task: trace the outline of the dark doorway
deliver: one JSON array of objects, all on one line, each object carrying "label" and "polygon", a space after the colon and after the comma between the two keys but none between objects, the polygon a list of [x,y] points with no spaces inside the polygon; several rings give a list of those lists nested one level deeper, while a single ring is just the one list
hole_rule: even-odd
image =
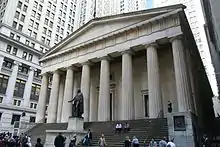
[{"label": "dark doorway", "polygon": [[144,105],[145,115],[144,113],[145,117],[149,117],[149,111],[148,113],[149,105],[149,96],[148,95],[144,95]]},{"label": "dark doorway", "polygon": [[112,122],[113,118],[113,93],[110,93],[110,119]]}]

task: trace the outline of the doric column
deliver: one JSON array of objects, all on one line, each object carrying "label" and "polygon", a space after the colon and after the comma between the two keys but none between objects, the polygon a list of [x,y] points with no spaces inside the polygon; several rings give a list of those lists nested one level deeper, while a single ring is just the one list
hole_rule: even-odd
[{"label": "doric column", "polygon": [[84,63],[82,69],[81,85],[81,90],[83,94],[84,98],[84,121],[87,122],[89,121],[89,104],[90,88],[90,67],[89,63]]},{"label": "doric column", "polygon": [[160,113],[161,115],[162,109],[162,103],[161,92],[160,83],[159,66],[157,52],[156,44],[152,44],[147,46],[147,65],[148,81],[149,99],[149,117],[152,118],[157,118]]},{"label": "doric column", "polygon": [[19,64],[18,62],[14,62],[13,69],[12,73],[11,74],[8,82],[8,86],[6,92],[6,98],[4,99],[4,103],[7,104],[12,104],[13,94],[14,96],[14,90],[16,82],[18,70]]},{"label": "doric column", "polygon": [[73,97],[73,85],[74,75],[74,71],[72,66],[71,66],[67,68],[66,77],[65,84],[64,95],[63,106],[62,113],[62,117],[61,122],[68,122],[69,117],[72,115],[72,104],[67,101],[71,100]]},{"label": "doric column", "polygon": [[171,39],[173,55],[174,64],[175,72],[176,85],[177,93],[178,106],[179,112],[186,112],[190,110],[190,107],[189,98],[191,98],[190,93],[190,86],[189,84],[187,71],[185,59],[184,48],[181,36],[179,36]]},{"label": "doric column", "polygon": [[28,79],[25,85],[24,96],[24,107],[28,107],[29,108],[30,97],[31,95],[32,85],[34,74],[34,69],[32,67],[29,69],[28,78]]},{"label": "doric column", "polygon": [[51,93],[49,103],[48,110],[48,114],[47,123],[55,123],[57,118],[56,119],[57,114],[58,98],[59,90],[60,74],[58,70],[57,70],[53,73],[52,84]]},{"label": "doric column", "polygon": [[98,120],[98,99],[97,95],[96,82],[96,78],[91,78],[90,87],[90,107],[89,116],[89,120],[90,122],[94,122]]},{"label": "doric column", "polygon": [[42,79],[40,93],[38,103],[36,117],[36,123],[44,123],[45,119],[46,104],[48,89],[48,85],[49,81],[48,79],[48,75],[49,74],[45,73],[42,75]]},{"label": "doric column", "polygon": [[109,84],[110,78],[109,80],[110,71],[109,62],[107,58],[108,57],[105,57],[101,59],[100,77],[99,96],[98,113],[98,121],[109,121],[110,119],[110,88]]},{"label": "doric column", "polygon": [[133,89],[132,68],[132,56],[130,50],[122,53],[122,106],[121,104],[122,110],[122,117],[121,115],[122,120],[130,120],[134,119],[134,104],[133,93]]},{"label": "doric column", "polygon": [[60,79],[59,92],[58,100],[57,115],[57,123],[61,123],[61,117],[62,119],[61,115],[62,116],[63,105],[64,93],[64,89],[65,81],[63,78],[61,81]]},{"label": "doric column", "polygon": [[1,72],[2,65],[4,61],[4,56],[0,55],[0,70]]}]

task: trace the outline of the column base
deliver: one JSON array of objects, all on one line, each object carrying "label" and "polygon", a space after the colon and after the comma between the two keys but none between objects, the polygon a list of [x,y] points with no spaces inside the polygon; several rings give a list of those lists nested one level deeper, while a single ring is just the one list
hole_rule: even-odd
[{"label": "column base", "polygon": [[67,130],[78,131],[83,131],[84,130],[83,125],[84,127],[84,119],[82,118],[73,117],[69,117]]}]

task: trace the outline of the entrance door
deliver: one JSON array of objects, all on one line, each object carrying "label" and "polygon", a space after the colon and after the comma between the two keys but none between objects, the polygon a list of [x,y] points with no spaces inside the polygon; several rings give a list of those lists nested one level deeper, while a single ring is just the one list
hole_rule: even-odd
[{"label": "entrance door", "polygon": [[149,97],[146,93],[144,96],[144,113],[145,117],[149,117],[149,111],[148,113],[149,105]]},{"label": "entrance door", "polygon": [[113,118],[113,93],[110,93],[110,119],[112,122]]}]

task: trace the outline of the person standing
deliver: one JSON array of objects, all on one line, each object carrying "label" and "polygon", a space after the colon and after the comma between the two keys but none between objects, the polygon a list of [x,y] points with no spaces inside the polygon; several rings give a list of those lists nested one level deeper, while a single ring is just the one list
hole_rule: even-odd
[{"label": "person standing", "polygon": [[130,136],[126,136],[124,144],[124,147],[131,147],[131,141],[129,137]]},{"label": "person standing", "polygon": [[176,146],[174,142],[174,138],[172,139],[168,142],[166,147],[176,147]]},{"label": "person standing", "polygon": [[37,144],[36,142],[35,147],[43,147],[42,142],[41,144],[41,139],[39,138],[37,138]]},{"label": "person standing", "polygon": [[133,136],[132,143],[133,147],[139,147],[139,141],[136,136]]},{"label": "person standing", "polygon": [[166,137],[164,137],[159,143],[159,147],[166,147],[167,146]]},{"label": "person standing", "polygon": [[69,144],[69,147],[75,147],[76,146],[76,142],[77,138],[76,140],[76,134],[74,134],[73,139],[72,138]]},{"label": "person standing", "polygon": [[98,143],[100,147],[105,147],[107,145],[105,139],[104,134],[102,134],[100,138]]},{"label": "person standing", "polygon": [[149,147],[157,147],[157,142],[153,140],[155,139],[152,138],[149,144]]},{"label": "person standing", "polygon": [[89,146],[92,145],[92,133],[90,128],[88,131],[88,144]]},{"label": "person standing", "polygon": [[66,140],[64,136],[63,137],[61,133],[59,133],[58,136],[56,136],[54,143],[55,147],[64,147],[65,145],[65,140]]}]

